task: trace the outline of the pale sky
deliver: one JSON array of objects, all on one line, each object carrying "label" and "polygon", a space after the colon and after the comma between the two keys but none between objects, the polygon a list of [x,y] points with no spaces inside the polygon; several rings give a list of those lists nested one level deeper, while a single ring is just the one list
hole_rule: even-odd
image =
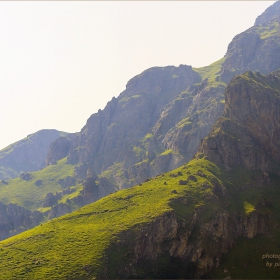
[{"label": "pale sky", "polygon": [[124,90],[128,80],[152,66],[163,66],[185,64],[195,67],[206,66],[223,57],[232,38],[252,26],[256,18],[276,1],[157,1],[153,2],[149,1],[106,1],[102,2],[92,1],[38,1],[10,1],[6,2],[0,1],[0,120],[0,149],[39,130],[52,128],[68,132],[76,132],[82,129],[90,115],[105,107],[108,101],[117,96]]}]

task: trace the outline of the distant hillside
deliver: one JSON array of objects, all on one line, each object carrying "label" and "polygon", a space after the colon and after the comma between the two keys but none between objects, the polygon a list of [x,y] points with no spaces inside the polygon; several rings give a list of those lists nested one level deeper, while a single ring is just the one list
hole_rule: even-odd
[{"label": "distant hillside", "polygon": [[0,180],[5,179],[5,180],[18,177],[21,173],[26,172],[38,170],[44,167],[46,158],[51,142],[60,137],[68,135],[68,133],[59,131],[52,129],[45,129],[29,135],[25,138],[8,146],[0,151]]}]

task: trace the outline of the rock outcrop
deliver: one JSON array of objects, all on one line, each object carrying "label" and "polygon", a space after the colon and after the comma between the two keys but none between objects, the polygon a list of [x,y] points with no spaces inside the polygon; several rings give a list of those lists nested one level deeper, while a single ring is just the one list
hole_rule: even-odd
[{"label": "rock outcrop", "polygon": [[50,148],[46,157],[46,165],[55,164],[56,164],[57,161],[67,156],[68,153],[70,149],[70,140],[66,137],[59,137],[59,138],[55,140],[50,144]]},{"label": "rock outcrop", "polygon": [[[139,278],[171,278],[175,279],[184,278],[189,278],[198,279],[206,277],[211,271],[215,267],[219,266],[222,255],[229,252],[238,237],[245,237],[250,239],[254,237],[258,234],[269,234],[270,215],[262,215],[254,212],[246,216],[231,216],[227,210],[220,210],[216,212],[211,219],[201,224],[201,217],[206,210],[198,211],[194,212],[187,222],[182,220],[178,220],[174,212],[169,212],[150,223],[143,225],[141,229],[123,232],[119,237],[119,241],[112,244],[108,250],[108,255],[104,257],[107,261],[106,266],[101,273],[100,278],[106,278],[110,275],[111,277],[124,279]],[[112,249],[121,259],[121,265],[117,266],[115,272],[110,271],[113,259],[110,259]],[[165,262],[159,261],[160,260],[165,260]]]},{"label": "rock outcrop", "polygon": [[71,206],[65,203],[59,203],[52,207],[50,211],[48,213],[48,219],[52,219],[66,214],[72,212]]},{"label": "rock outcrop", "polygon": [[21,174],[20,175],[19,177],[23,180],[28,181],[32,178],[30,173],[26,172]]},{"label": "rock outcrop", "polygon": [[200,152],[204,153],[210,160],[218,164],[222,164],[229,168],[239,166],[243,166],[251,170],[260,170],[266,172],[279,174],[280,156],[280,117],[279,113],[280,107],[280,70],[265,76],[258,73],[247,72],[232,79],[225,92],[226,103],[224,111],[223,117],[219,119],[201,145]]},{"label": "rock outcrop", "polygon": [[[58,133],[52,140],[49,152],[38,159],[39,149],[37,144],[29,148],[36,156],[36,160],[23,161],[27,153],[20,150],[15,169],[23,180],[28,180],[28,172],[44,165],[56,164],[58,160],[67,157],[67,164],[75,164],[75,174],[62,179],[56,176],[55,180],[65,189],[78,184],[83,184],[83,189],[69,204],[73,202],[80,206],[87,204],[117,190],[139,184],[150,178],[180,166],[194,156],[201,141],[209,132],[212,126],[224,110],[224,98],[223,93],[226,85],[234,75],[249,70],[257,70],[263,73],[280,68],[279,13],[279,1],[257,19],[255,26],[236,36],[229,45],[226,57],[206,67],[196,69],[186,65],[150,68],[128,82],[126,88],[118,97],[111,100],[104,109],[92,115],[79,133],[71,134]],[[241,91],[241,96],[246,102],[242,103],[226,94],[226,103],[242,109],[242,113],[239,117],[226,106],[224,117],[217,122],[208,139],[208,145],[204,141],[201,149],[210,159],[227,167],[243,165],[251,169],[259,169],[265,172],[277,172],[278,166],[275,162],[279,158],[274,154],[279,154],[276,146],[278,131],[277,108],[273,109],[273,117],[252,118],[257,110],[263,110],[263,114],[267,114],[270,105],[259,95],[254,107],[245,107],[251,97],[250,87],[244,83],[244,87],[236,85],[235,91]],[[41,131],[19,142],[0,152],[0,166],[3,158],[8,162],[14,160],[12,150],[20,147],[22,143],[32,142],[40,133],[44,134],[44,141],[50,139],[46,133],[51,131]],[[54,208],[49,217],[55,217],[69,210],[62,206],[57,206],[61,194],[50,194],[39,204]],[[254,83],[263,83],[264,77],[260,74],[251,74],[245,76]],[[43,187],[43,181],[39,178],[33,183],[39,188]],[[248,120],[245,112],[250,109],[255,113]],[[255,122],[263,122],[267,124],[257,128]],[[277,103],[272,93],[269,102]],[[223,134],[215,134],[217,129],[223,131]],[[187,180],[181,180],[181,185],[186,184]],[[258,133],[263,135],[259,143]],[[267,91],[264,85],[260,92]],[[5,179],[2,184],[10,184]],[[232,83],[227,90],[234,87]],[[278,78],[274,76],[276,85]],[[275,90],[271,86],[270,91]]]},{"label": "rock outcrop", "polygon": [[75,203],[80,206],[80,207],[93,202],[117,190],[116,186],[110,182],[107,178],[101,177],[99,178],[94,171],[92,167],[89,167],[87,171],[87,177],[84,183],[83,184],[83,188],[80,192],[80,194],[72,199],[74,203]]},{"label": "rock outcrop", "polygon": [[[259,73],[246,72],[233,78],[225,90],[225,107],[223,116],[215,124],[210,133],[202,142],[196,157],[201,158],[203,153],[205,159],[212,161],[219,166],[223,165],[228,171],[222,168],[216,173],[227,178],[225,186],[215,178],[212,182],[213,186],[213,193],[204,194],[205,200],[209,202],[195,209],[187,219],[179,218],[175,211],[170,211],[150,222],[121,233],[116,242],[112,243],[107,252],[105,268],[100,274],[100,278],[114,277],[121,278],[208,278],[214,268],[218,267],[224,254],[228,253],[236,243],[237,238],[243,237],[248,240],[260,235],[277,238],[274,234],[275,230],[279,225],[272,210],[278,201],[274,199],[274,204],[265,196],[260,195],[248,211],[245,206],[248,202],[244,200],[243,210],[234,209],[236,192],[250,191],[251,195],[255,191],[262,195],[261,189],[274,189],[280,177],[274,177],[275,182],[272,188],[272,173],[280,175],[280,141],[280,70],[266,76]],[[258,171],[258,175],[250,176],[248,181],[244,180],[237,184],[230,173],[237,168],[242,168],[243,172],[250,170]],[[198,178],[207,176],[199,169],[195,174],[190,174],[186,180],[180,179],[179,185],[188,185],[190,181],[198,182]],[[188,205],[188,199],[179,198],[169,205],[175,205],[174,209],[179,209],[182,216],[184,212],[181,207]],[[113,250],[116,255],[121,256],[119,265],[111,266],[116,260],[111,253]],[[204,190],[210,186],[209,182],[201,185]],[[182,173],[171,173],[172,177],[180,177]],[[224,172],[229,175],[223,175],[218,172]],[[114,273],[112,267],[117,268]]]},{"label": "rock outcrop", "polygon": [[234,75],[242,73],[249,70],[255,72],[259,71],[263,74],[267,74],[280,68],[280,61],[279,57],[280,47],[280,31],[279,27],[280,19],[280,2],[277,1],[271,6],[261,15],[256,20],[255,25],[251,28],[240,34],[236,35],[228,47],[226,55],[226,59],[222,67],[221,74],[221,79],[226,82],[229,82]]},{"label": "rock outcrop", "polygon": [[259,15],[255,21],[254,27],[255,26],[265,25],[268,21],[270,21],[274,19],[274,18],[279,17],[280,11],[280,2],[278,1],[276,2],[265,10],[260,16]]},{"label": "rock outcrop", "polygon": [[77,164],[76,173],[78,178],[86,179],[86,170],[91,166],[98,175],[106,171],[110,181],[119,189],[126,188],[174,168],[191,159],[197,151],[201,141],[210,131],[212,126],[224,110],[224,97],[223,93],[227,83],[237,74],[250,70],[266,74],[280,68],[279,2],[276,2],[257,19],[253,27],[236,36],[229,45],[225,57],[219,61],[202,69],[194,69],[186,65],[150,68],[129,81],[125,90],[118,97],[111,100],[104,109],[91,116],[82,130],[70,142],[59,139],[52,145],[46,164],[54,163],[60,157],[67,155],[67,164]]},{"label": "rock outcrop", "polygon": [[4,239],[24,231],[28,229],[32,228],[37,225],[43,220],[43,214],[37,211],[33,212],[23,207],[10,203],[6,205],[0,202],[0,240]]},{"label": "rock outcrop", "polygon": [[[89,118],[86,125],[79,134],[72,142],[71,148],[68,157],[68,163],[76,163],[85,164],[89,162],[94,169],[96,173],[100,173],[115,163],[124,161],[126,155],[140,139],[148,133],[158,119],[164,106],[169,103],[172,99],[182,91],[195,82],[199,82],[200,78],[198,74],[192,70],[190,66],[182,65],[178,67],[157,67],[149,69],[129,81],[124,92],[122,92],[118,98],[113,98],[107,105],[103,111],[100,111]],[[137,163],[140,158],[134,157],[130,163]]]}]

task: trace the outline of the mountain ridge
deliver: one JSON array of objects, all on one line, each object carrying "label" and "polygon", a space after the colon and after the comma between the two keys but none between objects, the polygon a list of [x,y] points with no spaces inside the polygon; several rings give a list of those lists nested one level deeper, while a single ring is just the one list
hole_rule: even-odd
[{"label": "mountain ridge", "polygon": [[[22,178],[0,183],[1,202],[7,207],[18,199],[18,193],[3,194],[16,189],[18,185],[25,194],[32,190],[32,210],[28,200],[17,200],[18,205],[30,211],[39,211],[42,219],[37,224],[65,214],[97,200],[96,204],[92,204],[81,210],[46,223],[32,230],[0,243],[2,257],[10,256],[12,260],[9,264],[20,275],[29,276],[33,273],[42,278],[58,274],[53,268],[63,272],[66,277],[88,277],[111,278],[164,276],[165,272],[171,277],[208,277],[220,263],[224,253],[229,252],[237,239],[242,237],[252,239],[259,235],[267,237],[274,234],[274,224],[278,225],[277,214],[278,178],[273,168],[255,170],[256,166],[246,169],[250,165],[240,166],[241,161],[234,165],[216,159],[226,145],[218,139],[228,136],[227,153],[239,145],[246,152],[243,142],[251,139],[249,133],[251,126],[238,131],[239,138],[234,135],[241,125],[232,122],[230,118],[243,116],[232,115],[229,106],[238,106],[231,102],[237,96],[234,89],[243,85],[242,78],[249,92],[252,83],[261,92],[271,94],[265,89],[271,82],[261,74],[248,72],[239,78],[234,76],[255,63],[255,49],[259,50],[258,57],[265,52],[266,48],[259,48],[259,44],[264,47],[268,45],[268,62],[261,59],[262,72],[277,66],[278,60],[271,62],[278,51],[277,18],[259,28],[255,27],[235,36],[226,57],[206,67],[199,68],[183,65],[176,67],[154,67],[131,79],[127,84],[127,88],[120,96],[109,101],[106,107],[90,117],[80,133],[75,134],[71,139],[59,138],[52,142],[46,161],[47,167],[38,172],[24,174]],[[104,249],[92,250],[97,254],[94,262],[89,254],[80,257],[83,262],[73,259],[77,266],[68,270],[69,262],[62,257],[78,250],[80,244],[85,244],[80,239],[77,245],[74,240],[78,233],[74,230],[67,238],[51,227],[61,227],[70,232],[71,220],[80,222],[85,238],[91,245],[103,241]],[[48,244],[47,238],[56,236],[62,244],[53,243],[49,254],[60,255],[60,266],[47,256],[48,250],[42,259],[29,242],[29,238]],[[112,221],[105,230],[115,233],[102,240],[99,230],[95,232],[97,240],[90,239],[86,216],[98,225],[105,220]],[[29,247],[33,259],[28,258],[28,265],[23,259],[18,263],[20,256],[15,256],[7,247],[15,248],[12,240],[18,240],[21,249]],[[150,213],[153,196],[164,194],[163,216],[156,212]],[[7,211],[3,211],[1,227],[10,235],[19,232],[21,225],[17,228],[10,227]],[[133,232],[135,224],[127,223],[125,229],[123,222],[111,213],[124,215],[125,219],[141,222],[146,230]],[[251,40],[251,36],[258,39],[251,41],[248,64],[247,50],[239,52],[240,42]],[[142,198],[151,193],[151,206],[147,206]],[[143,192],[139,201],[130,196],[135,191]],[[168,230],[173,224],[177,231],[170,234],[164,230],[165,223]],[[218,141],[213,153],[211,144],[212,138]],[[64,239],[75,243],[71,248],[63,243]],[[275,53],[271,53],[270,42],[276,43]],[[187,165],[179,167],[196,154],[195,159]],[[172,264],[169,271],[164,271],[165,263]],[[150,267],[145,260],[146,256],[154,264]],[[182,264],[187,262],[189,272],[182,268]],[[118,191],[135,185],[139,185],[131,190]],[[145,244],[150,244],[156,254],[152,253]],[[256,124],[262,119],[269,125],[269,119],[258,118]],[[113,200],[122,207],[110,206]],[[267,151],[257,147],[256,152],[262,151],[266,155]],[[3,270],[9,277],[13,277],[10,271]],[[138,240],[135,244],[129,243],[134,237]],[[57,170],[52,174],[47,174],[47,170]],[[135,211],[133,218],[127,209]],[[226,99],[222,96],[227,85]],[[249,160],[256,162],[256,154]],[[256,133],[254,140],[262,139]],[[217,121],[224,111],[226,115]],[[274,107],[278,104],[272,97]],[[251,106],[245,97],[246,105]],[[123,252],[121,244],[126,246]],[[177,269],[177,275],[171,273]],[[265,115],[272,113],[266,110]],[[126,235],[130,239],[125,242]],[[38,246],[42,253],[43,247]],[[179,246],[185,246],[183,251]],[[150,271],[145,271],[146,265]]]},{"label": "mountain ridge", "polygon": [[[27,190],[33,184],[34,194],[45,195],[43,188],[51,184],[54,174],[36,185],[37,179],[48,170],[59,169],[62,175],[56,177],[52,190],[45,198],[43,206],[53,218],[58,211],[96,201],[70,213],[0,242],[0,276],[6,279],[51,279],[178,278],[278,278],[279,272],[266,267],[261,256],[269,250],[280,250],[280,204],[278,200],[280,193],[279,155],[280,101],[280,70],[273,69],[278,62],[267,60],[262,72],[272,69],[270,74],[250,71],[239,73],[250,66],[258,68],[253,60],[260,57],[260,53],[246,56],[246,47],[239,52],[239,43],[250,40],[258,51],[270,41],[278,54],[278,36],[274,31],[278,21],[267,21],[268,15],[262,30],[257,27],[236,36],[225,58],[207,67],[196,69],[190,67],[168,68],[154,68],[144,73],[152,80],[150,84],[143,86],[140,81],[143,77],[139,76],[128,83],[127,91],[118,98],[113,98],[103,110],[91,116],[81,132],[70,141],[60,138],[54,141],[47,161],[48,167],[42,170],[8,182],[11,190],[13,182],[21,179]],[[180,158],[186,161],[186,156],[180,147],[185,147],[191,134],[199,150],[190,162],[170,171],[168,169],[180,164]],[[179,71],[185,71],[191,74],[191,83],[176,83],[176,79],[183,79]],[[74,184],[74,179],[77,184],[72,186],[73,192],[61,197],[54,190],[64,190],[67,184]],[[156,106],[153,97],[161,93],[161,104]],[[112,148],[112,159],[105,152],[105,146]],[[118,189],[135,183],[138,179],[138,184],[131,188],[123,190]],[[9,189],[7,185],[0,184],[0,192]],[[113,176],[116,183],[106,189]],[[116,192],[101,198],[109,189]],[[202,141],[196,137],[208,133]],[[176,134],[178,143],[170,141]],[[127,118],[131,121],[127,127],[124,122]],[[148,126],[141,127],[141,119]],[[167,172],[155,175],[165,168]],[[139,93],[137,86],[145,88]],[[240,263],[240,255],[244,251],[243,258]],[[220,97],[224,91],[225,99]],[[268,56],[272,57],[268,47]],[[59,203],[53,203],[59,197]]]}]

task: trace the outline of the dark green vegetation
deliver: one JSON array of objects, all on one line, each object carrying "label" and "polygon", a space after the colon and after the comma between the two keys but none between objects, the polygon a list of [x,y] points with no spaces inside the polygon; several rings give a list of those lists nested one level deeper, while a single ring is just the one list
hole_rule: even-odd
[{"label": "dark green vegetation", "polygon": [[[198,228],[204,223],[210,222],[218,211],[227,210],[232,217],[249,215],[253,212],[273,215],[275,222],[280,223],[280,204],[277,198],[280,194],[280,178],[276,176],[272,177],[271,183],[257,186],[251,186],[261,178],[263,173],[254,171],[250,172],[242,168],[238,168],[229,172],[202,158],[193,160],[188,164],[170,172],[161,175],[139,186],[112,194],[90,205],[84,207],[71,214],[55,219],[42,225],[1,242],[0,247],[0,277],[4,279],[92,279],[105,273],[108,278],[121,277],[118,271],[121,265],[125,266],[130,259],[129,255],[133,250],[124,246],[118,247],[117,243],[123,243],[122,234],[135,237],[139,231],[166,213],[175,213],[176,220],[189,222],[192,218],[195,211],[203,210],[196,224]],[[244,238],[239,241],[230,254],[222,260],[221,268],[230,266],[234,261],[234,269],[238,268],[235,257],[242,253],[237,250],[243,248],[242,241],[248,244],[248,255],[251,249],[258,254],[250,254],[250,258],[245,260],[240,257],[240,267],[236,275],[229,267],[230,275],[244,278],[248,275],[255,278],[264,278],[269,269],[264,264],[254,271],[248,272],[242,270],[241,266],[260,263],[262,254],[266,252],[275,242],[273,238],[257,236],[252,239]],[[162,275],[166,269],[165,265],[169,265],[170,257],[163,255],[152,262],[160,271],[148,270],[143,259],[137,269],[140,277],[145,277]],[[190,270],[185,270],[183,265],[174,256],[173,261],[174,267],[179,269],[182,278],[190,276]],[[224,186],[228,194],[225,198],[214,189],[219,185]],[[192,264],[193,277],[198,269],[196,264]],[[269,202],[269,207],[259,205],[264,200]],[[216,270],[213,275],[223,276],[223,272]],[[252,249],[257,241],[259,249]],[[278,253],[276,246],[273,252]],[[186,180],[186,184],[179,183]],[[178,228],[184,231],[184,227]],[[122,248],[121,252],[115,253]]]},{"label": "dark green vegetation", "polygon": [[279,279],[280,270],[279,261],[278,257],[273,256],[273,254],[278,255],[280,251],[280,247],[279,242],[280,236],[279,229],[275,234],[278,238],[270,238],[266,236],[260,235],[250,240],[243,238],[239,238],[234,246],[229,253],[222,258],[219,268],[214,269],[211,273],[211,278],[215,278],[222,279],[229,275],[233,279],[241,278],[242,279]]}]

